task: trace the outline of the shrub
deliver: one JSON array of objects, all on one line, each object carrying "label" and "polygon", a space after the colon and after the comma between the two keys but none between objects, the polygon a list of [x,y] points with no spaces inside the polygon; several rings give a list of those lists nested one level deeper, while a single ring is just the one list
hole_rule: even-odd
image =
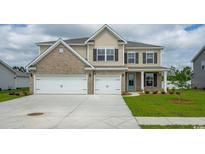
[{"label": "shrub", "polygon": [[175,93],[178,95],[182,94],[178,91]]},{"label": "shrub", "polygon": [[158,91],[153,91],[153,94],[158,94]]},{"label": "shrub", "polygon": [[0,88],[0,91],[2,91],[2,88]]},{"label": "shrub", "polygon": [[16,96],[20,96],[20,93],[18,92],[15,93]]},{"label": "shrub", "polygon": [[8,88],[9,92],[11,89],[12,88]]},{"label": "shrub", "polygon": [[29,93],[27,91],[23,91],[23,93],[26,97]]},{"label": "shrub", "polygon": [[15,95],[15,92],[9,92],[9,95]]},{"label": "shrub", "polygon": [[175,93],[171,90],[170,89],[169,94],[173,95]]},{"label": "shrub", "polygon": [[171,89],[167,91],[169,92],[168,93],[172,95],[173,94],[175,93],[175,89]]},{"label": "shrub", "polygon": [[163,88],[161,91],[161,94],[166,94]]},{"label": "shrub", "polygon": [[149,94],[150,92],[149,91],[145,91],[145,94]]},{"label": "shrub", "polygon": [[205,90],[205,87],[202,89]]}]

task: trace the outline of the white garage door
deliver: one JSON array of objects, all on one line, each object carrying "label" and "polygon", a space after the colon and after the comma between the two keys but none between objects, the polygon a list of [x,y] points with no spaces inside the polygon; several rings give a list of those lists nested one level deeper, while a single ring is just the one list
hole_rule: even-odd
[{"label": "white garage door", "polygon": [[95,76],[95,94],[121,94],[121,81],[120,76]]},{"label": "white garage door", "polygon": [[51,76],[40,75],[36,76],[36,93],[39,94],[87,94],[87,82],[86,75],[79,75],[61,76]]}]

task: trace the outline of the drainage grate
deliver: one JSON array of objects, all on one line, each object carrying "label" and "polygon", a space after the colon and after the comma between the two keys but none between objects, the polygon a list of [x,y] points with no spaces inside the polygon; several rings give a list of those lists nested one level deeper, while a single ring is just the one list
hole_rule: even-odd
[{"label": "drainage grate", "polygon": [[45,114],[41,112],[33,112],[35,113],[30,113],[26,115],[28,116],[39,116]]}]

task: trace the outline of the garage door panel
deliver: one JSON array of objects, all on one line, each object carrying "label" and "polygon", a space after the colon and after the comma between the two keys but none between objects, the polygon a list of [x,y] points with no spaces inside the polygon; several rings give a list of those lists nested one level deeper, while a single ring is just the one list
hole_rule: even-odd
[{"label": "garage door panel", "polygon": [[87,94],[87,82],[85,74],[84,76],[80,75],[78,76],[40,76],[36,77],[36,93],[41,94]]},{"label": "garage door panel", "polygon": [[96,76],[95,79],[95,94],[121,94],[121,83],[120,76]]}]

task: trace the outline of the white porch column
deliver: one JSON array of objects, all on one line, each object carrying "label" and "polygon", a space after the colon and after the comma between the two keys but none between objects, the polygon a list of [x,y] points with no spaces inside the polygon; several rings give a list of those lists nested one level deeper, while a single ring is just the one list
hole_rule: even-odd
[{"label": "white porch column", "polygon": [[141,71],[141,89],[144,93],[144,71]]},{"label": "white porch column", "polygon": [[167,94],[167,71],[164,71],[164,90]]}]

